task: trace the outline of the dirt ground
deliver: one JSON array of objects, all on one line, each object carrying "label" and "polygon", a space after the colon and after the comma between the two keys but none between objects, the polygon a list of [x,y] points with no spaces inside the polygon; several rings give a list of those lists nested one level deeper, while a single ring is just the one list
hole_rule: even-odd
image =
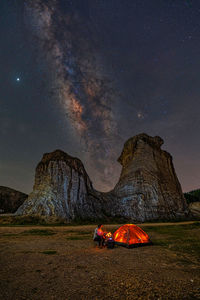
[{"label": "dirt ground", "polygon": [[[155,245],[131,249],[118,246],[113,249],[99,249],[92,240],[94,225],[83,226],[41,227],[42,226],[0,227],[0,299],[5,300],[38,299],[47,300],[54,299],[58,300],[73,299],[184,299],[200,299],[200,271],[198,258],[191,253],[181,254],[159,245]],[[153,241],[160,238],[160,234],[151,230],[150,236]],[[106,225],[105,228],[112,231],[120,225]],[[162,224],[149,224],[157,227]],[[145,230],[145,224],[141,227]]]}]

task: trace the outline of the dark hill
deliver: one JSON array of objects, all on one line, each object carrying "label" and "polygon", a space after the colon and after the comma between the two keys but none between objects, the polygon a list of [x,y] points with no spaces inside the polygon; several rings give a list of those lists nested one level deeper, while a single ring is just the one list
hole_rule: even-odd
[{"label": "dark hill", "polygon": [[24,202],[28,195],[25,194],[21,192],[15,190],[8,187],[0,186],[0,213],[14,213]]},{"label": "dark hill", "polygon": [[193,190],[189,192],[185,193],[184,192],[185,200],[186,198],[188,204],[195,202],[199,202],[200,200],[200,189],[195,189],[197,190]]}]

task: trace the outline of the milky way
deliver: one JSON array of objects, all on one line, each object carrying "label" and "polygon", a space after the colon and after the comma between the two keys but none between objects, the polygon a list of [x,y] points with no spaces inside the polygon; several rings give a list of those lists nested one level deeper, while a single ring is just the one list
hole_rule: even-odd
[{"label": "milky way", "polygon": [[0,184],[14,188],[28,193],[32,190],[35,168],[44,153],[60,149],[81,159],[96,189],[103,191],[112,189],[119,178],[121,167],[117,161],[126,140],[134,135],[144,132],[152,136],[161,136],[165,141],[163,148],[172,154],[176,171],[184,191],[199,188],[200,148],[199,134],[200,130],[199,112],[200,106],[200,79],[199,75],[200,63],[199,55],[200,43],[199,35],[200,29],[200,2],[193,0],[171,0],[167,1],[131,0],[18,0],[8,1],[0,1],[0,61],[1,69],[0,92],[0,138],[3,145],[0,149]]},{"label": "milky way", "polygon": [[110,180],[116,167],[116,153],[117,149],[114,150],[114,143],[120,139],[114,114],[113,112],[117,95],[105,74],[105,67],[101,56],[99,55],[95,38],[95,34],[86,19],[84,19],[76,12],[70,9],[70,5],[64,12],[59,9],[58,1],[28,1],[25,5],[25,19],[26,23],[31,29],[33,37],[46,57],[49,67],[54,74],[52,81],[52,87],[54,94],[54,101],[58,101],[61,106],[74,134],[75,139],[79,139],[82,149],[85,153],[85,160],[90,160],[90,165],[94,167],[99,173],[99,180],[103,189],[110,188]]}]

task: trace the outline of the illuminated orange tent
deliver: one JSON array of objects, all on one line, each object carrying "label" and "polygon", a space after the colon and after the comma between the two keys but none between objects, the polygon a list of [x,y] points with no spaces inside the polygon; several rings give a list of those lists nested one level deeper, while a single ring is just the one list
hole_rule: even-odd
[{"label": "illuminated orange tent", "polygon": [[152,244],[148,235],[139,227],[133,224],[128,224],[124,225],[119,228],[114,232],[113,237],[116,244],[128,247],[129,248],[146,245],[148,244]]}]

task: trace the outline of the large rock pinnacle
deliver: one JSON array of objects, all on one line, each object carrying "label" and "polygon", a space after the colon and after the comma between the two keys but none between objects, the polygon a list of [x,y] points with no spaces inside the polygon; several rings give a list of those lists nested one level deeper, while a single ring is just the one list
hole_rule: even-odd
[{"label": "large rock pinnacle", "polygon": [[17,214],[35,214],[51,216],[58,216],[66,219],[70,221],[77,218],[86,219],[95,219],[105,217],[121,217],[135,221],[143,221],[161,219],[175,219],[180,217],[184,217],[187,213],[187,206],[177,177],[174,169],[171,155],[160,148],[164,141],[159,137],[151,137],[146,134],[139,134],[129,139],[125,144],[122,152],[118,160],[122,166],[121,174],[118,182],[113,190],[107,193],[102,193],[94,190],[90,179],[87,174],[81,161],[59,150],[44,155],[41,161],[36,168],[35,183],[33,191],[23,205],[18,209]]},{"label": "large rock pinnacle", "polygon": [[115,205],[114,214],[118,214],[135,220],[142,221],[157,219],[174,219],[179,217],[183,217],[187,209],[186,201],[185,201],[180,184],[177,177],[173,166],[172,157],[169,153],[161,149],[163,141],[159,136],[151,137],[146,134],[139,134],[128,140],[125,144],[122,152],[118,160],[122,165],[122,169],[119,181],[112,192],[113,196],[112,199],[117,198],[117,205]]},{"label": "large rock pinnacle", "polygon": [[[18,209],[17,214],[36,214],[50,216],[57,216],[68,220],[72,220],[76,218],[96,218],[101,214],[98,208],[98,204],[95,198],[91,195],[93,190],[92,184],[86,172],[82,163],[79,159],[72,157],[59,149],[51,153],[44,154],[42,160],[36,167],[35,182],[33,191],[29,196],[26,202]],[[96,203],[96,207],[94,208],[95,203]]]}]

